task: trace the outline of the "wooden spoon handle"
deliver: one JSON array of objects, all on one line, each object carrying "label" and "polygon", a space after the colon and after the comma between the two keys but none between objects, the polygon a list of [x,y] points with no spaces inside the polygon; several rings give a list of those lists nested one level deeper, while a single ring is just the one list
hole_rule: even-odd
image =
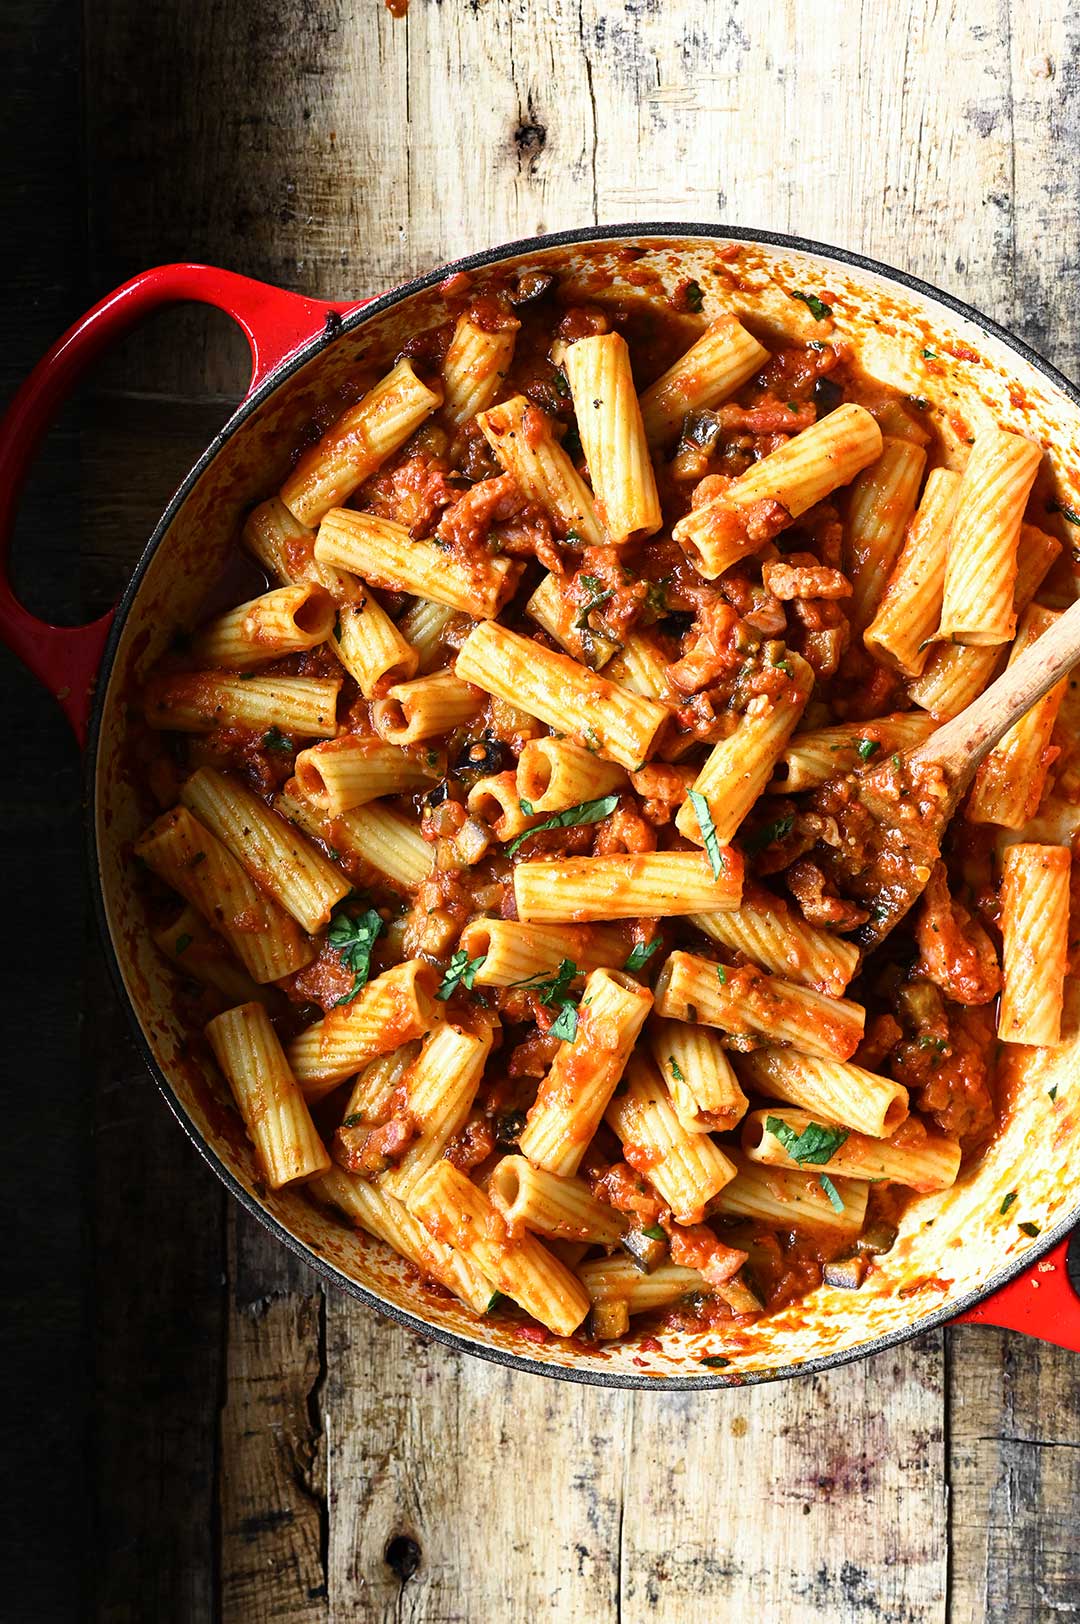
[{"label": "wooden spoon handle", "polygon": [[926,742],[911,753],[912,763],[935,763],[941,766],[955,789],[963,788],[980,763],[1014,723],[1080,660],[1080,600],[1076,601],[1043,635],[1033,642],[983,694],[957,716],[930,735]]}]

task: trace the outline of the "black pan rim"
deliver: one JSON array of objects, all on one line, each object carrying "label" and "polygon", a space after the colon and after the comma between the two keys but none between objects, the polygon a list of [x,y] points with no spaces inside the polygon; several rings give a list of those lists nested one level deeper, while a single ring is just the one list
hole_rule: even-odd
[{"label": "black pan rim", "polygon": [[895,283],[938,304],[987,333],[1037,371],[1079,409],[1080,389],[1024,342],[973,307],[916,276],[859,253],[793,235],[739,226],[681,222],[634,222],[618,225],[586,226],[520,239],[454,260],[372,298],[347,315],[329,318],[325,327],[273,369],[238,406],[183,479],[148,540],[115,611],[95,685],[84,763],[85,838],[93,908],[113,983],[129,1021],[143,1062],[190,1141],[233,1197],[279,1241],[327,1281],[370,1308],[414,1332],[450,1348],[502,1366],[566,1382],[628,1390],[705,1392],[813,1375],[879,1354],[948,1324],[1023,1275],[1070,1233],[1080,1219],[1080,1207],[1048,1230],[1032,1246],[958,1301],[935,1308],[912,1323],[856,1346],[775,1368],[696,1377],[607,1371],[549,1363],[480,1343],[400,1308],[361,1285],[294,1236],[246,1190],[212,1150],[180,1102],[164,1070],[157,1064],[129,993],[109,926],[97,849],[96,774],[104,701],[123,630],[146,571],[181,507],[220,450],[271,393],[341,335],[456,273],[481,269],[504,260],[564,246],[620,240],[699,238],[753,243],[822,257]]}]

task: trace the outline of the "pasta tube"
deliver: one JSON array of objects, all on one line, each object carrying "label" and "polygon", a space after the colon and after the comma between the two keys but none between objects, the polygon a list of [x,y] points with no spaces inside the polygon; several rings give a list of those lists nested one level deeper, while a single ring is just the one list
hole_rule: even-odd
[{"label": "pasta tube", "polygon": [[311,1181],[308,1189],[318,1200],[333,1207],[405,1258],[423,1275],[436,1281],[480,1315],[488,1311],[494,1294],[490,1281],[465,1257],[452,1247],[434,1239],[400,1201],[375,1185],[341,1170],[333,1169]]},{"label": "pasta tube", "polygon": [[[732,840],[743,820],[765,788],[777,760],[798,722],[814,685],[814,671],[800,656],[789,650],[784,661],[792,673],[778,695],[755,694],[730,735],[715,745],[693,784],[694,794],[706,800],[717,840],[723,845]],[[688,797],[675,818],[680,834],[702,846],[705,836],[694,801]]]},{"label": "pasta tube", "polygon": [[448,623],[456,612],[451,606],[419,597],[402,617],[399,626],[400,632],[418,655],[420,671],[425,674],[446,664],[444,637]]},{"label": "pasta tube", "polygon": [[491,331],[478,322],[475,312],[465,312],[458,319],[443,365],[444,400],[442,413],[454,427],[460,427],[490,404],[499,390],[511,363],[520,321],[506,313],[500,315],[500,325]]},{"label": "pasta tube", "polygon": [[457,677],[520,708],[583,746],[592,741],[600,754],[631,770],[646,760],[668,715],[665,706],[627,693],[565,655],[550,650],[495,623],[483,622],[473,629],[456,658]]},{"label": "pasta tube", "polygon": [[611,543],[617,546],[635,535],[641,537],[653,534],[661,527],[662,515],[653,468],[633,379],[628,345],[622,335],[615,332],[584,337],[569,345],[564,363],[585,458],[591,478],[597,514]]},{"label": "pasta tube", "polygon": [[534,813],[545,816],[604,796],[617,788],[625,787],[625,772],[617,765],[606,761],[564,738],[546,736],[526,743],[519,756],[516,771],[516,789],[520,800],[527,803]]},{"label": "pasta tube", "polygon": [[377,732],[389,742],[399,746],[412,745],[463,726],[473,719],[484,703],[483,695],[474,687],[462,681],[449,669],[392,686],[384,698],[377,700],[372,707],[372,722]]},{"label": "pasta tube", "polygon": [[740,1057],[737,1068],[754,1092],[795,1105],[875,1139],[886,1139],[901,1125],[908,1113],[908,1091],[893,1081],[875,1075],[854,1064],[776,1049],[768,1049]]},{"label": "pasta tube", "polygon": [[691,924],[715,941],[766,970],[835,997],[841,997],[857,968],[859,953],[857,945],[823,929],[809,925],[790,904],[755,885],[745,891],[739,907],[729,911],[689,916]]},{"label": "pasta tube", "polygon": [[471,962],[482,959],[475,973],[475,985],[509,986],[554,976],[563,962],[568,960],[581,973],[620,963],[626,956],[626,945],[617,926],[595,926],[537,925],[508,920],[484,918],[470,921],[462,932],[459,943]]},{"label": "pasta tube", "polygon": [[563,594],[559,577],[547,573],[526,603],[526,613],[570,655],[592,669],[601,669],[617,652],[618,644],[592,630],[587,621],[582,619],[582,607]]},{"label": "pasta tube", "polygon": [[1003,984],[997,1036],[1005,1042],[1052,1046],[1060,1043],[1064,980],[1068,962],[1071,854],[1066,847],[1019,843],[1009,846],[1003,856],[1002,898]]},{"label": "pasta tube", "polygon": [[259,889],[230,851],[182,805],[160,817],[135,844],[135,852],[163,881],[180,893],[227,942],[255,982],[263,985],[300,969],[315,956],[315,946],[301,933],[293,919]]},{"label": "pasta tube", "polygon": [[568,540],[576,539],[587,546],[602,546],[604,538],[591,493],[552,431],[551,421],[544,412],[522,396],[516,396],[479,414],[476,420],[504,470],[512,474],[524,494],[554,517]]},{"label": "pasta tube", "polygon": [[474,1101],[492,1045],[494,1029],[484,1026],[477,1034],[445,1021],[428,1034],[416,1059],[403,1080],[408,1115],[416,1125],[417,1135],[398,1164],[380,1176],[380,1185],[405,1202],[418,1180],[443,1153],[452,1137],[463,1127]]},{"label": "pasta tube", "polygon": [[923,712],[900,712],[861,723],[810,730],[793,736],[778,757],[775,776],[770,787],[776,793],[794,793],[817,786],[836,776],[856,769],[864,763],[871,765],[893,753],[903,751],[923,742],[935,728],[935,720]]},{"label": "pasta tube", "polygon": [[314,555],[314,532],[296,520],[277,496],[257,506],[249,515],[242,530],[243,543],[271,577],[283,584],[312,582],[326,589],[338,603],[361,602],[364,596],[363,584],[351,575],[319,562]]},{"label": "pasta tube", "polygon": [[623,1089],[610,1101],[604,1117],[622,1143],[625,1158],[649,1180],[680,1224],[701,1223],[708,1205],[735,1174],[735,1166],[707,1134],[689,1131],[681,1124],[665,1087],[654,1067],[637,1055],[627,1065]]},{"label": "pasta tube", "polygon": [[282,502],[302,525],[315,526],[333,508],[341,505],[419,426],[442,401],[442,386],[428,386],[416,374],[409,359],[404,358],[356,404],[338,418],[320,440],[302,456],[280,492]]},{"label": "pasta tube", "polygon": [[419,664],[419,656],[369,591],[361,605],[342,608],[333,645],[340,662],[356,682],[365,699],[373,699],[379,696],[391,681],[402,682],[415,675]]},{"label": "pasta tube", "polygon": [[386,971],[372,980],[351,1003],[336,1006],[330,1013],[301,1032],[288,1047],[287,1056],[295,1077],[308,1101],[319,1099],[378,1057],[424,1035],[443,1019],[444,1008],[433,999],[437,975],[425,961],[409,961]]},{"label": "pasta tube", "polygon": [[214,619],[195,636],[191,653],[200,661],[240,672],[293,653],[305,651],[327,641],[333,629],[336,612],[334,600],[325,589],[310,581],[273,590]]},{"label": "pasta tube", "polygon": [[449,1161],[437,1161],[412,1189],[407,1207],[435,1238],[452,1246],[476,1265],[497,1288],[556,1335],[571,1335],[589,1311],[589,1298],[579,1280],[531,1233],[512,1238],[505,1223],[486,1195]]},{"label": "pasta tube", "polygon": [[960,474],[941,468],[929,472],[918,509],[908,526],[903,546],[863,640],[870,653],[910,678],[918,677],[924,669],[939,622],[945,574],[949,530],[959,491]]},{"label": "pasta tube", "polygon": [[[940,721],[951,719],[978,697],[993,675],[1001,653],[1000,646],[971,647],[958,643],[948,644],[936,643],[923,671],[909,686],[909,698]],[[1060,541],[1035,527],[1024,524],[1021,528],[1017,557],[1017,573],[1014,600],[1015,613],[1018,617],[1031,601],[1061,549]]]},{"label": "pasta tube", "polygon": [[415,757],[377,737],[344,734],[298,753],[295,762],[296,781],[304,796],[331,818],[382,797],[423,789],[431,784],[436,773]]},{"label": "pasta tube", "polygon": [[172,920],[151,932],[155,944],[181,974],[219,993],[227,1005],[254,1002],[270,1003],[275,994],[257,985],[236,960],[223,939],[209,928],[196,910],[187,903]]},{"label": "pasta tube", "polygon": [[845,544],[845,570],[852,583],[851,616],[855,629],[863,629],[873,618],[903,544],[905,530],[914,513],[927,456],[924,449],[910,440],[885,436],[880,457],[859,474],[849,495]]},{"label": "pasta tube", "polygon": [[145,687],[145,715],[150,725],[161,730],[206,733],[224,727],[245,727],[257,733],[273,729],[286,736],[325,737],[337,734],[337,699],[341,684],[340,679],[266,676],[246,678],[224,670],[152,676]]},{"label": "pasta tube", "polygon": [[414,824],[376,800],[331,817],[306,796],[297,779],[293,777],[274,801],[275,809],[292,823],[326,844],[332,855],[360,866],[378,882],[409,892],[431,873],[435,850],[424,839]]},{"label": "pasta tube", "polygon": [[720,873],[716,877],[705,853],[671,851],[519,862],[512,873],[518,918],[529,923],[584,923],[642,917],[655,918],[736,908],[742,893],[743,858],[733,847],[719,847]]},{"label": "pasta tube", "polygon": [[504,1156],[494,1170],[487,1184],[487,1192],[493,1204],[502,1215],[511,1235],[523,1229],[551,1237],[606,1245],[617,1244],[625,1227],[625,1220],[610,1206],[597,1201],[584,1181],[575,1177],[563,1177],[532,1166],[524,1156]]},{"label": "pasta tube", "polygon": [[723,1132],[734,1128],[746,1113],[748,1102],[717,1035],[709,1029],[674,1020],[653,1019],[649,1025],[648,1037],[653,1056],[666,1084],[673,1107],[681,1125],[689,1132]]},{"label": "pasta tube", "polygon": [[640,405],[647,440],[652,445],[665,445],[676,437],[688,412],[712,409],[729,397],[769,361],[769,352],[742,327],[734,315],[726,315],[711,324],[697,341],[642,394]]},{"label": "pasta tube", "polygon": [[978,433],[962,476],[949,536],[939,636],[965,645],[994,646],[1010,641],[1015,627],[1014,592],[1017,569],[1016,556],[1024,510],[1042,458],[1041,447],[1029,439],[993,427]]},{"label": "pasta tube", "polygon": [[266,1011],[260,1003],[247,1003],[222,1013],[204,1028],[220,1067],[227,1080],[268,1184],[274,1190],[330,1169],[330,1158],[315,1128],[306,1103],[295,1082]]},{"label": "pasta tube", "polygon": [[658,1015],[713,1026],[733,1035],[755,1035],[775,1043],[789,1045],[804,1055],[845,1060],[854,1053],[862,1038],[865,1016],[864,1008],[848,1000],[830,998],[816,990],[767,975],[749,964],[730,968],[680,950],[672,952],[659,973],[655,995]]},{"label": "pasta tube", "polygon": [[518,1147],[533,1165],[565,1177],[576,1173],[586,1149],[598,1127],[653,1002],[650,991],[624,973],[599,968],[589,975],[579,1009],[574,1040],[562,1043],[528,1113]]},{"label": "pasta tube", "polygon": [[740,1157],[737,1163],[737,1173],[716,1198],[715,1209],[718,1213],[757,1221],[776,1228],[803,1230],[826,1230],[845,1235],[856,1235],[864,1225],[869,1188],[866,1183],[827,1174],[839,1205],[837,1210],[819,1174],[813,1175],[755,1163]]},{"label": "pasta tube", "polygon": [[[1038,700],[1007,732],[979,766],[963,814],[969,823],[994,824],[1019,830],[1036,814],[1045,789],[1049,770],[1057,752],[1047,747],[1070,680],[1066,676]],[[1033,604],[1026,610],[1010,652],[1009,665],[1058,620],[1059,613]]]},{"label": "pasta tube", "polygon": [[699,572],[711,580],[764,543],[750,538],[745,527],[745,514],[762,500],[780,503],[792,520],[799,517],[881,456],[882,438],[877,423],[863,407],[849,403],[841,406],[756,463],[715,498],[694,509],[677,523],[672,533]]},{"label": "pasta tube", "polygon": [[354,572],[370,584],[385,590],[411,593],[480,619],[496,616],[515,585],[522,567],[505,556],[464,562],[438,541],[414,540],[405,526],[372,514],[337,508],[331,510],[320,525],[315,544],[316,559]]},{"label": "pasta tube", "polygon": [[[852,1132],[828,1156],[824,1167],[831,1178],[839,1175],[865,1181],[891,1181],[923,1193],[951,1188],[959,1170],[961,1151],[958,1141],[927,1133],[907,1145]],[[750,1161],[774,1166],[811,1171],[811,1166],[794,1158],[768,1123],[777,1122],[798,1139],[816,1122],[812,1112],[788,1107],[757,1110],[746,1118],[741,1135],[742,1150]]]},{"label": "pasta tube", "polygon": [[181,791],[182,802],[230,850],[256,882],[307,931],[313,934],[328,923],[334,906],[352,890],[350,880],[288,822],[273,811],[240,780],[227,777],[211,768],[201,768],[187,780]]}]

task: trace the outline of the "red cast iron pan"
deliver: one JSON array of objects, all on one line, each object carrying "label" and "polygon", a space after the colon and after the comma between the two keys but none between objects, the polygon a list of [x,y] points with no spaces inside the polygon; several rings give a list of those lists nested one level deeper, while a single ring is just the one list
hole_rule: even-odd
[{"label": "red cast iron pan", "polygon": [[[797,239],[736,228],[680,225],[591,228],[515,243],[456,263],[376,298],[352,303],[328,303],[280,290],[228,271],[187,263],[153,268],[112,292],[71,327],[52,347],[15,396],[0,427],[0,561],[6,563],[19,495],[38,443],[82,374],[106,349],[156,309],[183,302],[203,302],[226,312],[241,326],[250,343],[252,370],[249,394],[186,478],[150,540],[119,608],[87,626],[68,629],[45,624],[22,608],[0,570],[0,636],[54,694],[86,751],[87,802],[96,808],[95,781],[102,753],[102,713],[124,632],[157,551],[191,493],[243,425],[305,367],[344,338],[417,295],[431,295],[451,272],[482,273],[509,260],[610,253],[617,243],[654,244],[696,254],[732,244],[828,266],[837,277],[846,272],[955,317],[1045,380],[1049,393],[1080,408],[1080,392],[1012,336],[946,294],[861,256]],[[950,1300],[919,1304],[909,1322],[854,1345],[733,1372],[688,1374],[686,1366],[606,1369],[565,1356],[529,1356],[504,1339],[484,1342],[386,1290],[325,1247],[309,1244],[269,1205],[222,1152],[161,1059],[134,1002],[102,875],[99,816],[88,818],[89,864],[96,907],[113,973],[150,1070],[185,1130],[234,1195],[282,1241],[333,1282],[420,1332],[508,1365],[549,1375],[615,1386],[639,1386],[698,1389],[817,1371],[874,1352],[945,1322],[1005,1326],[1080,1352],[1080,1301],[1070,1279],[1067,1250],[1080,1201],[1059,1210],[1024,1254],[999,1260],[973,1286]],[[1054,1153],[1068,1157],[1071,1146],[1059,1144]]]}]

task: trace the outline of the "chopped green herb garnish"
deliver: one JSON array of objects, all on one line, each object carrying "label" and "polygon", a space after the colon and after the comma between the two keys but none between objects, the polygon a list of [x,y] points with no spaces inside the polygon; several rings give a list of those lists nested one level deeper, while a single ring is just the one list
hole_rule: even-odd
[{"label": "chopped green herb garnish", "polygon": [[788,815],[763,826],[753,834],[743,840],[744,851],[753,854],[775,842],[784,839],[790,834],[794,823],[794,815]]},{"label": "chopped green herb garnish", "polygon": [[796,290],[791,292],[791,297],[805,303],[816,320],[823,320],[831,317],[832,313],[831,307],[814,294],[807,294]]},{"label": "chopped green herb garnish", "polygon": [[719,963],[716,968],[717,972],[717,979],[721,985],[727,985],[727,980],[726,967]]},{"label": "chopped green herb garnish", "polygon": [[718,839],[707,799],[698,791],[690,789],[689,798],[697,819],[714,878],[719,879],[726,866],[725,858]]},{"label": "chopped green herb garnish", "polygon": [[508,1300],[504,1294],[497,1290],[491,1295],[486,1306],[485,1313],[489,1313],[493,1311],[503,1303]]},{"label": "chopped green herb garnish", "polygon": [[799,1164],[821,1165],[828,1162],[849,1136],[847,1130],[825,1126],[811,1121],[799,1134],[780,1118],[771,1115],[766,1118],[765,1127],[779,1142],[791,1158]]},{"label": "chopped green herb garnish", "polygon": [[1020,1230],[1032,1238],[1037,1237],[1041,1232],[1040,1226],[1030,1221],[1019,1223]]},{"label": "chopped green herb garnish", "polygon": [[845,1211],[844,1204],[832,1180],[825,1174],[820,1174],[818,1180],[819,1184],[826,1195],[834,1211],[838,1213]]},{"label": "chopped green herb garnish", "polygon": [[327,848],[330,859],[335,862],[340,862],[341,858],[341,854],[334,846],[330,846]]},{"label": "chopped green herb garnish", "polygon": [[357,1112],[344,1117],[341,1127],[348,1129],[365,1125],[366,1119],[362,1112]]},{"label": "chopped green herb garnish", "polygon": [[712,1368],[725,1368],[731,1365],[731,1360],[722,1356],[705,1356],[699,1362],[703,1365]]},{"label": "chopped green herb garnish", "polygon": [[902,766],[901,755],[894,753],[890,758],[892,766],[897,770],[901,770]]},{"label": "chopped green herb garnish", "polygon": [[858,741],[857,748],[857,753],[859,757],[863,762],[867,762],[880,747],[879,741],[871,739],[865,738]]},{"label": "chopped green herb garnish", "polygon": [[688,309],[695,313],[701,311],[703,304],[703,293],[696,280],[690,280],[684,290],[685,303]]},{"label": "chopped green herb garnish", "polygon": [[999,1210],[999,1215],[1003,1215],[1007,1214],[1012,1205],[1018,1200],[1018,1193],[1014,1190],[1006,1194]]},{"label": "chopped green herb garnish", "polygon": [[605,588],[599,577],[583,574],[580,579],[592,595],[573,623],[574,629],[582,631],[590,630],[588,617],[593,610],[600,608],[612,598],[613,592]]},{"label": "chopped green herb garnish", "polygon": [[930,400],[923,396],[917,395],[910,395],[908,398],[913,406],[920,411],[926,411],[930,409],[931,405]]},{"label": "chopped green herb garnish", "polygon": [[562,1041],[573,1042],[576,1036],[578,1023],[578,1010],[572,1002],[566,1001],[562,1005],[558,1016],[549,1029],[550,1035]]},{"label": "chopped green herb garnish", "polygon": [[578,804],[560,812],[519,836],[505,848],[507,855],[513,855],[523,842],[535,834],[545,830],[586,825],[600,821],[614,812],[618,804],[618,796],[613,794],[598,799]]},{"label": "chopped green herb garnish", "polygon": [[193,938],[190,934],[184,933],[177,938],[175,944],[175,951],[177,955],[183,954],[191,945]]},{"label": "chopped green herb garnish", "polygon": [[367,983],[370,973],[370,959],[373,946],[382,928],[383,921],[374,909],[370,909],[359,917],[342,912],[333,919],[327,933],[328,944],[338,951],[343,967],[353,973],[354,981],[352,989],[335,1003],[335,1007],[352,1002]]},{"label": "chopped green herb garnish", "polygon": [[253,679],[256,674],[254,671],[248,671],[239,673],[240,680],[248,681]]},{"label": "chopped green herb garnish", "polygon": [[685,1078],[674,1056],[669,1056],[668,1061],[674,1080],[681,1083],[685,1083]]},{"label": "chopped green herb garnish", "polygon": [[666,1239],[666,1232],[659,1224],[655,1224],[642,1229],[642,1234],[649,1239],[656,1241],[661,1241]]},{"label": "chopped green herb garnish", "polygon": [[923,349],[922,356],[925,359],[938,359],[936,353],[929,349]]},{"label": "chopped green herb garnish", "polygon": [[947,1041],[937,1036],[929,1035],[922,1035],[918,1041],[918,1047],[925,1049],[931,1049],[940,1054],[947,1052],[948,1046]]},{"label": "chopped green herb garnish", "polygon": [[531,802],[523,798],[519,798],[519,807],[522,813],[526,816],[530,816],[534,815],[534,810]]},{"label": "chopped green herb garnish", "polygon": [[283,734],[276,726],[272,726],[263,736],[262,741],[263,747],[269,750],[287,753],[292,753],[293,745],[290,739]]},{"label": "chopped green herb garnish", "polygon": [[1074,509],[1055,500],[1047,503],[1046,508],[1047,513],[1060,513],[1070,524],[1080,526],[1080,515]]},{"label": "chopped green herb garnish", "polygon": [[476,974],[485,961],[487,955],[480,955],[470,961],[466,949],[457,949],[453,955],[446,973],[435,994],[436,998],[445,1002],[460,984],[467,990],[472,990]]},{"label": "chopped green herb garnish", "polygon": [[624,970],[631,972],[640,971],[661,945],[662,938],[658,935],[649,942],[635,944],[623,966]]},{"label": "chopped green herb garnish", "polygon": [[579,544],[583,541],[580,533],[574,529],[568,529],[565,539],[567,543],[574,543]]},{"label": "chopped green herb garnish", "polygon": [[1055,1083],[1048,1091],[1048,1097],[1052,1102],[1056,1101],[1058,1093],[1058,1084]]},{"label": "chopped green herb garnish", "polygon": [[561,368],[556,368],[553,373],[552,382],[557,393],[564,399],[569,399],[571,395],[570,387],[567,379]]},{"label": "chopped green herb garnish", "polygon": [[510,983],[511,986],[533,991],[537,993],[540,1003],[547,1006],[564,1000],[571,984],[580,972],[574,961],[564,957],[551,977],[539,974],[518,982]]}]

